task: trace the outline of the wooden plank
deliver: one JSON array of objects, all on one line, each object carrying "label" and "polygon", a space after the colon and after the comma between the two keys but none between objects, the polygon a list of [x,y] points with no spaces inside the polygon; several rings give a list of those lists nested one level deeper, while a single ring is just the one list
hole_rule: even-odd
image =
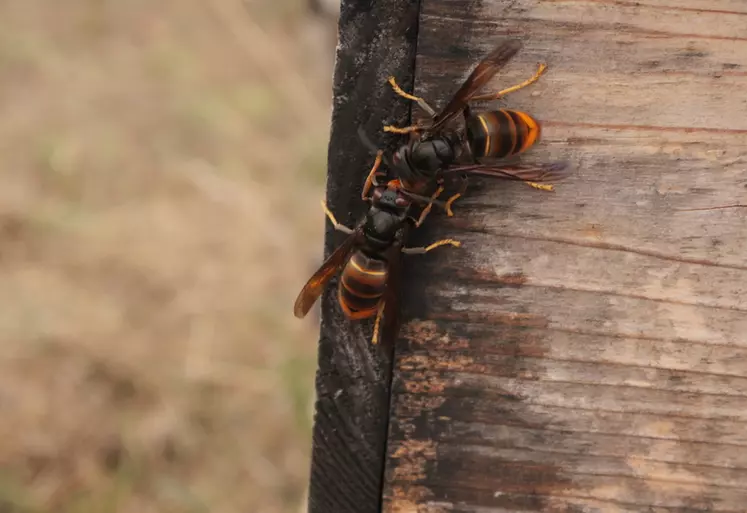
[{"label": "wooden plank", "polygon": [[[309,512],[317,513],[379,512],[380,507],[391,377],[391,352],[370,346],[371,323],[350,322],[345,319],[336,302],[336,280],[332,281],[322,298],[322,316],[320,340],[309,498]],[[362,124],[375,140],[382,122],[406,123],[409,119],[410,106],[398,101],[385,86],[387,77],[393,74],[401,77],[408,87],[412,85],[419,5],[408,0],[381,0],[376,2],[342,1],[339,22],[339,43],[337,47],[331,134],[328,157],[327,202],[339,221],[350,226],[365,213],[367,205],[360,200],[361,187],[374,159],[355,134],[357,127]],[[327,222],[326,253],[330,253],[342,240]]]},{"label": "wooden plank", "polygon": [[500,0],[494,1],[424,0],[420,19],[415,90],[432,104],[443,105],[481,57],[503,37],[520,35],[525,47],[493,82],[493,90],[525,80],[542,60],[551,68],[539,82],[504,99],[505,104],[531,112],[543,121],[543,140],[523,161],[570,160],[575,175],[548,195],[517,184],[483,183],[455,205],[454,219],[435,213],[419,238],[460,238],[464,247],[427,256],[413,271],[404,337],[396,355],[384,504],[385,512],[477,512],[554,511],[655,512],[744,511],[747,500],[747,244],[743,209],[683,213],[679,209],[747,202],[747,9],[737,0],[669,2],[665,0]]}]

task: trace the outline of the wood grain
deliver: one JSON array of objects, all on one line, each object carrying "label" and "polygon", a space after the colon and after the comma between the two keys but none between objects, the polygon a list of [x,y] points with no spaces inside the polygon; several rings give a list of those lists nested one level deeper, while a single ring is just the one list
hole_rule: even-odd
[{"label": "wood grain", "polygon": [[[337,280],[332,281],[322,298],[322,317],[316,390],[315,415],[309,497],[309,512],[315,513],[379,512],[386,443],[392,361],[392,348],[371,347],[372,323],[350,322],[343,315],[336,300]],[[377,144],[391,142],[376,136],[382,122],[407,123],[411,106],[396,100],[385,87],[387,77],[393,74],[401,77],[407,88],[412,86],[419,5],[408,0],[384,0],[370,1],[342,0],[335,73],[331,136],[328,159],[327,203],[341,223],[351,226],[364,214],[367,206],[360,198],[363,182],[373,162],[373,157],[357,137],[356,128],[362,124]],[[343,239],[327,222],[326,251],[328,255]]]},{"label": "wood grain", "polygon": [[521,36],[526,46],[492,83],[495,91],[530,77],[541,60],[550,68],[537,84],[506,97],[502,104],[529,111],[543,121],[543,139],[522,161],[570,160],[574,175],[549,195],[520,185],[485,181],[455,206],[455,218],[434,213],[419,238],[454,237],[464,246],[429,256],[414,267],[402,344],[397,347],[383,509],[390,512],[701,512],[747,511],[747,231],[744,226],[747,209],[681,213],[679,209],[747,202],[747,6],[739,0],[500,0],[494,1],[422,0],[414,90],[435,106],[444,105],[478,60],[505,36]]}]

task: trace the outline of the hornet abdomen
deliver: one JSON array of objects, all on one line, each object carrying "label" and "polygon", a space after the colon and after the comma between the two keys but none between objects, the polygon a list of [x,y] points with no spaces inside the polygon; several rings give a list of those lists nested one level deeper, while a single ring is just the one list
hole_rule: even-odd
[{"label": "hornet abdomen", "polygon": [[379,303],[386,289],[388,274],[388,264],[384,260],[367,256],[361,251],[356,251],[348,261],[343,270],[338,289],[338,296],[340,304],[346,316],[352,319],[362,319],[374,316],[377,312]]},{"label": "hornet abdomen", "polygon": [[501,109],[496,111],[484,112],[472,115],[466,120],[466,127],[467,139],[473,154],[476,158],[487,157],[503,158],[522,153],[531,147],[539,138],[541,130],[539,122],[527,113],[508,109]]}]

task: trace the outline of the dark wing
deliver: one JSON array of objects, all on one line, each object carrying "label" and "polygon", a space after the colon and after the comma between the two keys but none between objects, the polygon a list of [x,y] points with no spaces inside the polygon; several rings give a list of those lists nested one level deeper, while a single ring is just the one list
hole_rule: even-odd
[{"label": "dark wing", "polygon": [[296,317],[303,318],[308,312],[321,294],[329,280],[339,272],[346,263],[351,252],[355,248],[355,244],[358,239],[360,233],[360,229],[356,229],[353,233],[349,235],[341,245],[333,252],[308,281],[299,294],[294,305],[294,313]]},{"label": "dark wing", "polygon": [[458,166],[453,166],[448,168],[441,173],[445,176],[456,174],[475,175],[491,177],[502,179],[538,182],[553,182],[562,180],[569,175],[566,162],[556,162],[556,163],[532,165],[490,165],[478,164]]},{"label": "dark wing", "polygon": [[401,279],[401,270],[402,260],[401,245],[395,244],[390,252],[388,273],[387,280],[387,287],[383,299],[385,301],[384,306],[383,318],[381,324],[379,340],[381,340],[384,347],[392,347],[396,340],[399,326],[399,299]]},{"label": "dark wing", "polygon": [[445,108],[435,116],[433,125],[428,128],[429,131],[435,131],[442,127],[449,121],[462,112],[470,100],[482,87],[486,85],[495,74],[518,52],[522,45],[520,41],[515,39],[511,39],[503,42],[479,63],[452,98]]}]

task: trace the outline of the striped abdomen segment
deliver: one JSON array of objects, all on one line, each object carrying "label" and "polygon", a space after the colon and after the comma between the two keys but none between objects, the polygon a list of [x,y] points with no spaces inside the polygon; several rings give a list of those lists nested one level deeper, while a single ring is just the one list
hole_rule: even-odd
[{"label": "striped abdomen segment", "polygon": [[346,316],[352,319],[361,319],[374,316],[377,312],[379,302],[386,288],[388,265],[384,260],[369,257],[357,250],[349,260],[342,273],[338,288],[338,296],[340,304]]},{"label": "striped abdomen segment", "polygon": [[527,150],[540,138],[540,123],[531,116],[523,112],[506,109],[501,110],[478,113],[469,117],[466,124],[468,142],[475,157],[493,157],[502,158],[521,153]]}]

